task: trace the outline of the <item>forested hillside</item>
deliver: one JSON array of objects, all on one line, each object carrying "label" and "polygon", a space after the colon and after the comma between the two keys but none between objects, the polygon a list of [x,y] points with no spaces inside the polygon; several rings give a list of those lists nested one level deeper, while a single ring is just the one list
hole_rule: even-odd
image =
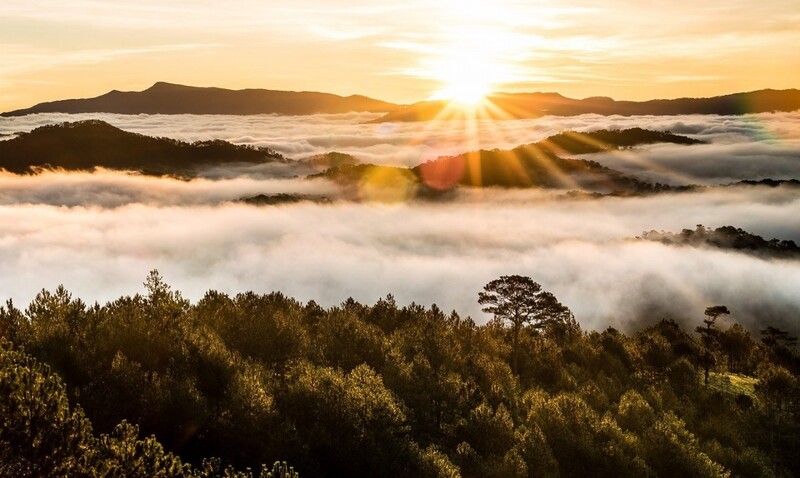
[{"label": "forested hillside", "polygon": [[164,174],[194,176],[198,167],[211,165],[244,163],[257,164],[288,161],[274,150],[232,144],[223,140],[204,141],[189,143],[167,138],[157,138],[124,131],[100,120],[86,120],[75,122],[42,126],[8,141],[0,141],[0,168],[17,174],[30,173],[36,168],[59,168],[67,170],[90,170],[96,167],[146,172],[152,174]]},{"label": "forested hillside", "polygon": [[328,310],[312,302],[302,303],[278,293],[228,295],[210,290],[197,304],[186,301],[154,272],[146,279],[146,294],[120,298],[104,305],[83,303],[62,288],[43,292],[24,310],[9,302],[0,313],[0,476],[233,476],[235,467],[244,475],[293,476],[293,471],[278,462],[287,462],[303,477],[418,476],[471,477],[784,477],[800,475],[799,358],[793,336],[763,323],[762,330],[748,331],[736,323],[736,311],[714,303],[676,318],[642,317],[640,329],[627,333],[610,328],[602,331],[583,331],[567,306],[527,277],[509,276],[490,282],[476,298],[495,319],[484,325],[435,307],[399,306],[390,295],[369,306],[350,299]]},{"label": "forested hillside", "polygon": [[681,246],[707,247],[721,249],[733,250],[766,257],[781,258],[800,258],[800,247],[792,240],[767,239],[732,226],[724,226],[714,229],[708,228],[698,224],[695,229],[684,229],[679,233],[652,230],[643,232],[639,239],[661,242],[665,244]]}]

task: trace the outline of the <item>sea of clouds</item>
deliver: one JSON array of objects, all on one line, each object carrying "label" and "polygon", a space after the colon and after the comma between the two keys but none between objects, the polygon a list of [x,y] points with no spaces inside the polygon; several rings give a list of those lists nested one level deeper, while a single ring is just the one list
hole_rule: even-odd
[{"label": "sea of clouds", "polygon": [[153,136],[164,136],[187,141],[222,139],[235,143],[269,147],[291,158],[297,159],[332,151],[352,154],[363,162],[413,166],[443,155],[453,155],[476,149],[509,149],[522,144],[535,142],[565,130],[584,132],[600,129],[619,129],[635,127],[669,131],[709,142],[702,146],[652,145],[630,151],[591,156],[607,166],[651,180],[679,184],[683,183],[714,184],[739,180],[764,178],[783,179],[800,177],[800,112],[736,116],[693,115],[683,116],[612,116],[584,115],[573,117],[548,117],[525,120],[463,122],[453,121],[365,124],[381,115],[366,113],[302,116],[256,115],[252,116],[190,115],[37,114],[14,118],[0,118],[0,135],[28,131],[42,125],[93,118],[101,119],[125,130]]},{"label": "sea of clouds", "polygon": [[[102,170],[91,173],[44,172],[23,176],[0,174],[0,297],[24,306],[39,290],[63,284],[84,301],[103,301],[140,291],[148,270],[159,269],[169,283],[195,301],[209,288],[227,292],[279,290],[297,298],[332,306],[351,296],[366,303],[390,293],[401,303],[433,304],[484,321],[476,296],[486,282],[505,274],[529,274],[571,308],[587,328],[632,327],[633,322],[667,317],[698,322],[706,305],[725,304],[733,311],[733,319],[754,326],[768,322],[798,330],[800,313],[800,261],[765,259],[728,251],[672,246],[631,239],[649,229],[677,231],[687,227],[733,225],[763,236],[800,241],[800,195],[797,188],[719,188],[690,193],[639,198],[565,199],[552,192],[516,190],[462,190],[450,201],[439,203],[360,204],[344,201],[256,207],[230,201],[258,194],[289,193],[337,197],[337,186],[322,180],[272,178],[258,172],[189,181]],[[579,117],[497,122],[479,127],[475,137],[468,126],[443,123],[364,125],[376,115],[265,116],[233,117],[93,115],[127,130],[194,141],[215,138],[267,146],[297,158],[333,150],[351,153],[367,162],[411,165],[442,154],[457,154],[474,146],[506,148],[538,140],[567,128],[582,131],[639,126],[685,134],[711,142],[700,146],[659,145],[594,157],[610,166],[652,179],[712,184],[741,179],[800,177],[800,113],[732,117]],[[29,130],[41,124],[80,119],[90,115],[35,115],[0,119],[0,135]]]}]

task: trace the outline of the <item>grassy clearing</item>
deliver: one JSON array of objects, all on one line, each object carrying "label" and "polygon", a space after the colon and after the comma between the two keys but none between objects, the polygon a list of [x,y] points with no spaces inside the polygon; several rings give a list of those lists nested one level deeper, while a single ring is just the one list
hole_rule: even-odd
[{"label": "grassy clearing", "polygon": [[727,373],[711,373],[709,377],[709,386],[713,389],[733,396],[741,394],[747,395],[754,399],[756,398],[755,391],[755,385],[759,379],[739,374]]}]

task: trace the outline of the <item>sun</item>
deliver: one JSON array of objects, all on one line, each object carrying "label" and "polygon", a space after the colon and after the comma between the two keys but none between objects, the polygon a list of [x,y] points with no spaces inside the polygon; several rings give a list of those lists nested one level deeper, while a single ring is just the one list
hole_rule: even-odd
[{"label": "sun", "polygon": [[[430,100],[448,101],[458,110],[480,110],[489,103],[487,97],[499,89],[513,87],[525,79],[528,68],[521,66],[531,54],[531,46],[524,36],[507,27],[511,10],[498,4],[506,0],[431,0],[435,3],[441,2],[443,11],[448,12],[448,20],[438,28],[430,43],[424,45],[414,44],[412,49],[417,55],[417,66],[404,70],[413,76],[432,81]],[[409,46],[400,41],[399,45]]]},{"label": "sun", "polygon": [[423,75],[434,80],[440,85],[433,95],[432,99],[451,101],[460,106],[477,106],[483,103],[488,95],[498,88],[515,80],[516,75],[509,57],[513,54],[514,41],[505,34],[492,28],[477,26],[449,27],[445,36],[447,40],[435,48],[435,53],[424,61]]},{"label": "sun", "polygon": [[474,106],[483,102],[488,94],[491,93],[491,86],[480,78],[473,78],[467,77],[455,79],[442,88],[437,95],[442,98],[459,104],[463,106]]},{"label": "sun", "polygon": [[490,61],[475,55],[466,55],[459,52],[449,52],[447,58],[440,61],[436,69],[435,78],[443,86],[433,95],[433,99],[452,101],[462,106],[475,106],[480,104],[485,100],[486,96],[492,92],[496,79],[497,66]]}]

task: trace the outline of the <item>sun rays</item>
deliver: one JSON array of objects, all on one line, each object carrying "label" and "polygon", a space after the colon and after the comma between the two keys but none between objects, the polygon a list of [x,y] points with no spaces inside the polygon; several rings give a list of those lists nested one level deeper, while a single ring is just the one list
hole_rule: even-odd
[{"label": "sun rays", "polygon": [[[420,158],[419,179],[424,186],[439,191],[448,190],[461,186],[473,187],[479,192],[484,188],[502,185],[514,187],[544,187],[554,192],[579,191],[593,193],[611,193],[620,191],[625,177],[592,163],[565,162],[564,160],[581,159],[593,160],[592,156],[579,152],[583,150],[602,153],[635,166],[685,179],[685,184],[689,184],[691,179],[680,173],[649,161],[635,149],[627,149],[604,143],[588,133],[569,131],[560,132],[573,146],[565,146],[552,141],[540,140],[510,132],[502,127],[504,120],[510,120],[515,116],[504,108],[502,101],[494,101],[500,95],[490,94],[474,102],[466,102],[454,99],[437,103],[439,108],[433,120],[428,123],[413,143],[429,145],[432,151],[436,151],[439,135],[428,134],[446,125],[452,133],[444,135],[461,139],[461,153],[454,156]],[[517,145],[505,151],[486,150],[489,144],[496,144],[500,137],[503,143]]]}]

